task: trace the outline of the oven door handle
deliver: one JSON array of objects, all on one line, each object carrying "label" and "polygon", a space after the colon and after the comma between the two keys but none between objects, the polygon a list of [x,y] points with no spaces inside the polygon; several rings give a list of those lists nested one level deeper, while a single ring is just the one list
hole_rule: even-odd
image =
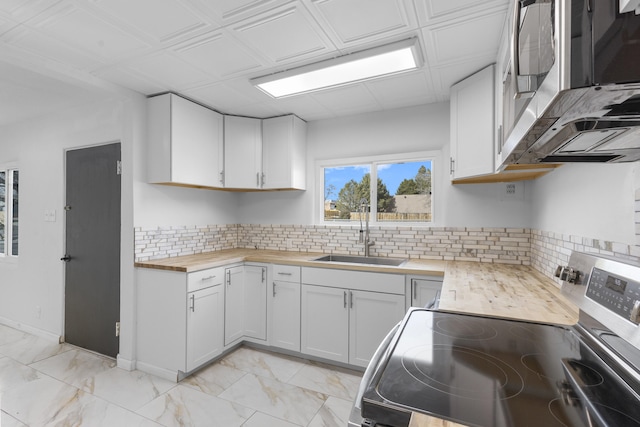
[{"label": "oven door handle", "polygon": [[376,350],[363,375],[355,401],[355,405],[360,411],[362,398],[373,377],[378,370],[381,360],[388,350],[390,344],[402,322],[399,322],[390,330]]}]

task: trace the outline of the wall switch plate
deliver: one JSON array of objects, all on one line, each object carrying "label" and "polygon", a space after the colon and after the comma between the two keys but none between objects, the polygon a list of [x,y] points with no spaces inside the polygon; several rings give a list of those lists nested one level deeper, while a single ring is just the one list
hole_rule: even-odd
[{"label": "wall switch plate", "polygon": [[44,221],[47,222],[55,222],[56,220],[56,210],[52,209],[45,209],[44,214]]}]

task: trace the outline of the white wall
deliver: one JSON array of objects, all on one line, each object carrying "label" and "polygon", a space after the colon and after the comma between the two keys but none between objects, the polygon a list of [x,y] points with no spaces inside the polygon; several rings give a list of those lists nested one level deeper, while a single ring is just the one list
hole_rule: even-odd
[{"label": "white wall", "polygon": [[[0,143],[0,162],[15,161],[20,171],[19,257],[13,260],[0,259],[0,318],[58,336],[62,335],[64,314],[64,266],[60,259],[64,252],[64,151],[68,149],[120,141],[125,107],[121,101],[106,99],[102,102],[63,112],[40,119],[30,120],[2,128]],[[44,222],[44,210],[56,210],[56,222]],[[123,213],[132,210],[130,199],[123,202]],[[122,141],[123,161],[127,153],[126,141]],[[124,235],[129,250],[132,232]],[[41,311],[37,317],[37,306]]]},{"label": "white wall", "polygon": [[502,184],[451,186],[448,172],[449,142],[449,103],[438,103],[394,110],[316,121],[308,123],[307,146],[307,192],[297,192],[245,193],[239,196],[239,215],[242,223],[271,224],[313,224],[318,222],[319,203],[316,164],[317,160],[338,159],[424,151],[439,152],[438,163],[434,164],[433,174],[435,182],[434,193],[435,226],[510,227],[527,227],[530,221],[529,206],[526,189],[522,186],[523,197],[506,200],[501,199]]},{"label": "white wall", "polygon": [[640,166],[637,162],[617,164],[567,164],[547,175],[532,182],[532,202],[533,216],[532,227],[540,230],[635,245],[635,189],[640,187],[638,180]]}]

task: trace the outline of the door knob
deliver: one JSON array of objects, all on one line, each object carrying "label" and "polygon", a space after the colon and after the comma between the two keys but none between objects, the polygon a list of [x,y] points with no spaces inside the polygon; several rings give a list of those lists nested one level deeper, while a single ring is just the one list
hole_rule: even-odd
[{"label": "door knob", "polygon": [[68,262],[72,259],[71,258],[69,255],[65,254],[62,258],[60,258],[61,261]]}]

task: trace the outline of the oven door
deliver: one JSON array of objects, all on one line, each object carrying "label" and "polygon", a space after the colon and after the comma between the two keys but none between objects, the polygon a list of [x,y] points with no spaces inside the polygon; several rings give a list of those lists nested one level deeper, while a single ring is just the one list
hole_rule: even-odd
[{"label": "oven door", "polygon": [[402,322],[400,322],[393,327],[385,337],[375,352],[366,369],[364,374],[356,397],[352,408],[348,423],[348,427],[362,427],[364,420],[361,414],[361,407],[362,397],[367,387],[371,382],[376,372],[383,367],[388,357],[389,348],[392,341],[398,331]]}]

